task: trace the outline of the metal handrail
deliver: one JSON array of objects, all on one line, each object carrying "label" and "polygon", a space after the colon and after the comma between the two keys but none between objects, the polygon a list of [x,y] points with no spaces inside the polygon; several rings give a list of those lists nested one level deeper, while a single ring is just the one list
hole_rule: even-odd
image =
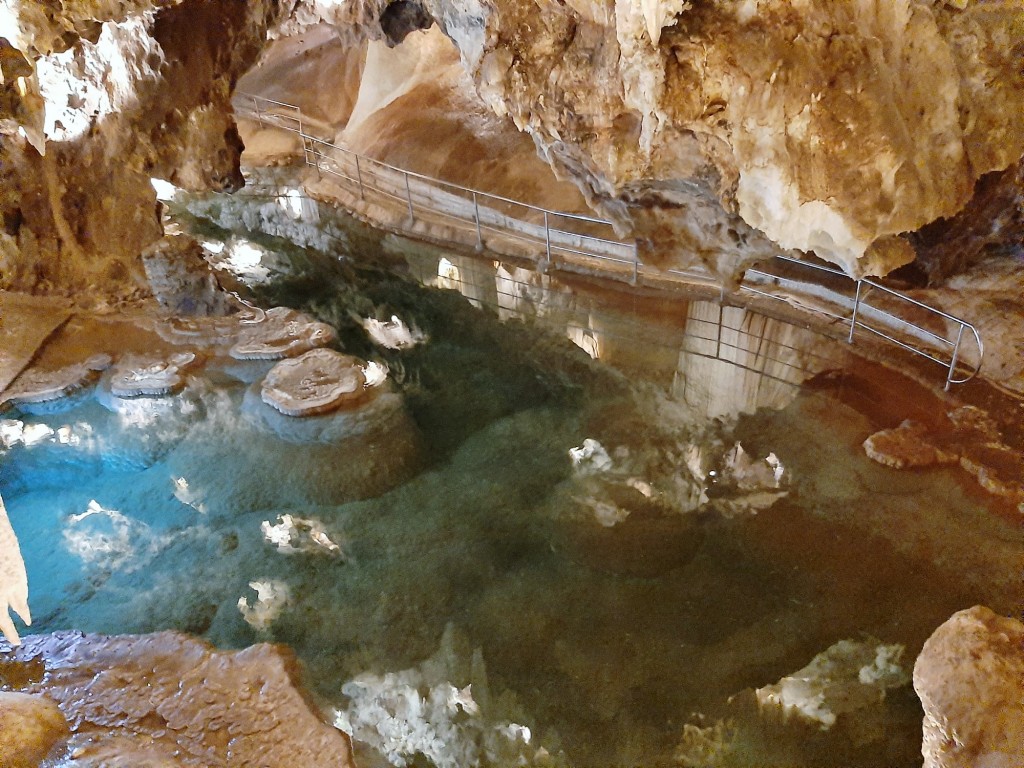
[{"label": "metal handrail", "polygon": [[[472,225],[475,229],[477,249],[484,248],[484,230],[509,238],[544,246],[543,268],[569,268],[569,264],[554,260],[557,255],[569,255],[628,265],[630,284],[636,285],[640,276],[648,271],[639,259],[637,243],[610,239],[551,226],[551,217],[615,229],[611,222],[597,217],[553,210],[464,186],[391,165],[309,134],[305,129],[306,122],[299,106],[259,96],[239,93],[245,104],[251,101],[253,114],[262,128],[268,122],[278,128],[300,135],[305,164],[355,185],[362,200],[368,190],[404,203],[408,209],[410,226],[416,219],[415,199],[423,210]],[[974,325],[867,278],[856,280],[849,317],[819,309],[822,314],[850,324],[847,341],[853,345],[857,328],[868,331],[902,348],[946,367],[945,388],[972,380],[980,371],[985,348],[980,334]],[[938,335],[917,324],[867,303],[865,286],[876,289],[933,314],[952,324],[956,331],[954,340]],[[865,315],[879,316],[916,331],[909,336],[927,337],[949,352],[949,362],[865,322]],[[429,194],[430,190],[461,193],[453,196],[472,206],[472,215],[464,215],[436,204]],[[964,331],[969,330],[977,349],[977,362],[964,377],[957,377],[958,365],[962,366]],[[839,269],[781,255],[773,260],[847,279],[851,279]],[[543,223],[533,223],[480,204],[482,199],[521,208],[534,213]],[[759,269],[749,269],[745,274],[764,277],[776,282],[807,283]],[[741,283],[740,289],[769,298],[785,301],[784,297]],[[337,152],[353,161],[355,177],[342,173]],[[668,270],[668,274],[692,281],[698,276],[679,270]],[[380,169],[401,177],[401,185],[382,177]],[[850,298],[819,284],[833,299]],[[394,191],[367,182],[367,177],[380,185],[401,186]],[[415,196],[411,178],[427,189],[426,193],[417,186]],[[275,109],[260,108],[261,103],[286,110],[284,114]]]}]

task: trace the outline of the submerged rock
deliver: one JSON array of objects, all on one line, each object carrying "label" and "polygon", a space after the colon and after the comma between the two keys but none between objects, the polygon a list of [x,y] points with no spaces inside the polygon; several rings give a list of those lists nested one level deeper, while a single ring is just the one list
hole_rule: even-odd
[{"label": "submerged rock", "polygon": [[365,363],[357,358],[326,349],[316,349],[305,353],[299,357],[279,363],[265,377],[261,389],[261,400],[284,414],[290,416],[305,416],[325,413],[338,409],[343,405],[358,402],[366,393]]},{"label": "submerged rock", "polygon": [[935,631],[925,644],[914,666],[913,683],[924,709],[922,754],[925,768],[1010,768],[1024,764],[1024,624],[1014,619],[1000,616],[981,605],[955,614]]},{"label": "submerged rock", "polygon": [[874,640],[863,641],[843,640],[819,654],[805,667],[773,684],[756,690],[757,700],[762,709],[775,709],[785,717],[794,715],[806,721],[818,723],[823,730],[831,728],[839,716],[877,705],[884,700],[888,689],[902,686],[909,682],[909,676],[899,663],[904,650],[902,645],[883,645]]},{"label": "submerged rock", "polygon": [[311,766],[342,768],[352,764],[348,737],[320,720],[297,684],[297,663],[284,647],[261,644],[238,651],[218,651],[203,642],[173,631],[139,636],[107,636],[62,632],[26,638],[25,644],[14,652],[0,644],[0,650],[24,665],[41,658],[48,669],[45,678],[28,680],[22,687],[22,693],[43,694],[56,701],[73,730],[66,750],[78,766],[154,765],[196,768],[307,768]]}]

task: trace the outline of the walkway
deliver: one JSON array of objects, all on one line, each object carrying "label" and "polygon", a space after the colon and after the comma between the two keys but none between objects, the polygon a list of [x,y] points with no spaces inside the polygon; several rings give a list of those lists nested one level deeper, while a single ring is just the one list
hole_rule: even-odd
[{"label": "walkway", "polygon": [[[305,164],[317,175],[305,184],[311,195],[336,203],[382,227],[415,238],[452,243],[536,262],[542,271],[555,270],[597,276],[658,289],[688,287],[719,290],[719,282],[705,270],[656,269],[641,263],[635,242],[618,239],[611,223],[599,218],[550,210],[422,175],[363,156],[319,137],[297,106],[249,95],[236,94],[236,113],[255,121],[262,127],[272,127],[299,135]],[[979,333],[972,324],[869,279],[853,280],[835,268],[782,256],[747,270],[739,290],[751,297],[780,301],[802,311],[825,317],[844,329],[842,333],[852,344],[860,337],[879,339],[939,364],[945,371],[945,387],[970,380],[979,372],[985,348]]]}]

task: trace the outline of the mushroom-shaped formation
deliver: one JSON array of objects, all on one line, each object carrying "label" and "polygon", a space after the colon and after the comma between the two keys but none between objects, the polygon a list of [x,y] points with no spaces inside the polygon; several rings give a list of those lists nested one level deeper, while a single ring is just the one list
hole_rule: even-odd
[{"label": "mushroom-shaped formation", "polygon": [[173,394],[181,390],[184,385],[183,373],[197,361],[196,354],[189,352],[173,353],[168,359],[148,357],[127,356],[117,363],[113,370],[110,382],[111,393],[120,398],[151,397]]},{"label": "mushroom-shaped formation", "polygon": [[265,377],[261,391],[262,400],[284,414],[290,416],[305,416],[326,413],[337,409],[345,404],[356,402],[364,396],[367,386],[365,363],[357,358],[327,349],[314,349],[296,358],[283,361],[275,366]]},{"label": "mushroom-shaped formation", "polygon": [[94,355],[83,361],[51,371],[31,369],[22,374],[8,391],[8,399],[16,405],[48,403],[65,397],[83,388],[94,381],[98,373],[110,367],[112,360],[109,355],[101,353]]},{"label": "mushroom-shaped formation", "polygon": [[308,351],[331,343],[337,337],[331,325],[315,321],[303,313],[284,307],[276,307],[266,311],[262,320],[245,323],[238,340],[230,350],[232,358],[243,360],[253,359],[274,360],[298,356]]}]

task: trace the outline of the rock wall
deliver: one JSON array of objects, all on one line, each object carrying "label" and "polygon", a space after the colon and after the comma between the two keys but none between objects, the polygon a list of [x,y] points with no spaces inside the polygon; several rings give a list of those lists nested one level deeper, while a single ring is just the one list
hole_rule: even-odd
[{"label": "rock wall", "polygon": [[913,249],[898,236],[963,209],[980,175],[1009,167],[1024,153],[1024,127],[1015,118],[1024,104],[1021,34],[1024,12],[1017,3],[898,1],[831,3],[802,0],[553,2],[542,0],[428,0],[433,16],[457,45],[483,99],[535,138],[548,159],[590,194],[592,202],[678,261],[696,257],[725,269],[777,249],[809,250],[855,274],[881,274],[913,258]]},{"label": "rock wall", "polygon": [[[995,229],[1011,238],[1021,231],[1018,164],[1024,151],[1024,10],[1016,0],[853,0],[842,4],[813,0],[310,0],[94,0],[52,3],[9,2],[0,12],[4,75],[0,89],[0,288],[125,295],[143,285],[136,254],[160,235],[160,220],[148,179],[155,176],[192,189],[237,187],[239,140],[228,102],[237,79],[255,60],[268,36],[300,35],[315,25],[332,24],[344,46],[380,46],[367,59],[375,66],[387,59],[384,46],[408,46],[431,21],[454,43],[464,72],[453,72],[450,50],[431,46],[439,77],[395,98],[355,141],[425,146],[424,119],[446,113],[434,135],[448,135],[454,123],[479,124],[486,110],[515,124],[560,178],[574,183],[589,206],[615,221],[621,235],[637,237],[645,263],[678,266],[701,262],[729,283],[752,261],[784,251],[814,252],[854,275],[885,274],[921,254],[932,281],[976,257]],[[349,95],[362,66],[335,50],[334,70]],[[335,123],[355,105],[318,101],[319,112]],[[487,143],[465,146],[468,166],[487,165]],[[460,98],[442,98],[437,88],[457,81]],[[410,116],[420,118],[408,136],[398,125]],[[306,72],[308,82],[325,85],[315,67]],[[517,165],[522,160],[529,141],[509,155]]]},{"label": "rock wall", "polygon": [[233,122],[230,98],[235,80],[252,64],[261,49],[268,30],[289,8],[276,0],[196,0],[122,3],[97,1],[92,3],[9,3],[0,17],[0,28],[9,34],[10,56],[24,75],[5,79],[0,118],[0,204],[4,227],[0,235],[0,288],[123,297],[144,288],[139,251],[162,235],[159,211],[149,178],[157,176],[187,189],[235,189],[243,183],[238,164],[242,145]]}]

